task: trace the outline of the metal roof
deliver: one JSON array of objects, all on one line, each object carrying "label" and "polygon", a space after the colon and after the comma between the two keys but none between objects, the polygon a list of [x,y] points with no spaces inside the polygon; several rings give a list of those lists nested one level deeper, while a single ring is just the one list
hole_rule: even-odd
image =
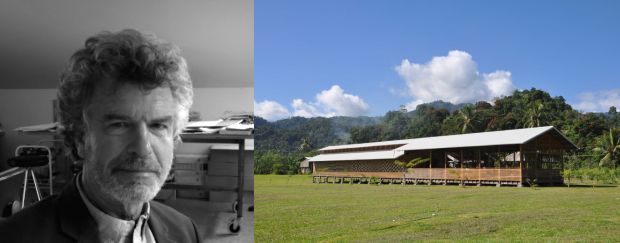
[{"label": "metal roof", "polygon": [[404,154],[404,151],[385,150],[383,151],[373,151],[361,152],[339,153],[334,153],[320,154],[316,156],[309,158],[309,162],[334,161],[360,160],[367,160],[390,159],[395,159],[399,157]]},{"label": "metal roof", "polygon": [[552,126],[546,126],[544,127],[528,128],[508,130],[465,134],[442,136],[429,137],[410,139],[386,141],[380,142],[364,143],[344,145],[330,146],[321,149],[318,151],[324,151],[340,149],[349,149],[370,147],[403,144],[403,146],[396,148],[397,151],[414,150],[439,149],[444,148],[475,147],[481,146],[510,145],[524,144],[532,139],[546,132],[553,130],[559,134],[575,148],[578,148],[572,142],[565,137],[562,133]]},{"label": "metal roof", "polygon": [[394,150],[421,150],[447,148],[472,147],[503,145],[511,145],[524,144],[536,137],[546,132],[553,130],[560,134],[576,148],[577,147],[560,132],[552,126],[547,126],[543,127],[529,128],[498,131],[465,134],[444,136],[419,138],[410,140],[409,143]]},{"label": "metal roof", "polygon": [[342,149],[361,148],[368,147],[383,146],[396,145],[400,145],[400,144],[404,145],[410,143],[408,142],[414,139],[406,139],[402,140],[394,140],[378,142],[363,143],[353,144],[343,145],[339,145],[329,146],[318,150],[321,151],[331,150]]}]

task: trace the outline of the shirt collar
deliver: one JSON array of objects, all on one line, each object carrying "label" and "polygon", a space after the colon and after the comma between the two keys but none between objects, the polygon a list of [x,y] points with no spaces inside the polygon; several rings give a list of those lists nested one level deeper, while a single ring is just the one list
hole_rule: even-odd
[{"label": "shirt collar", "polygon": [[[81,183],[81,173],[77,176],[76,183],[78,191],[88,210],[95,220],[100,235],[105,239],[111,239],[116,242],[123,242],[127,238],[133,238],[135,231],[138,231],[140,235],[144,236],[147,227],[147,223],[150,213],[150,205],[148,201],[143,208],[142,213],[136,220],[125,220],[114,217],[102,211],[92,204],[84,192]],[[136,229],[136,225],[140,227],[140,229]]]}]

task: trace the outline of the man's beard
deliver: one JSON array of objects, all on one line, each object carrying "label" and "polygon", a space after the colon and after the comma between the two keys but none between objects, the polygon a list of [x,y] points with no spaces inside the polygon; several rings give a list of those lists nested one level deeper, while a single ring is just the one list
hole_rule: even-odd
[{"label": "man's beard", "polygon": [[[162,164],[169,164],[167,163],[159,163],[153,154],[145,158],[133,154],[116,157],[112,161],[104,162],[97,161],[92,150],[87,148],[91,156],[87,156],[89,165],[84,165],[84,176],[89,177],[95,185],[99,188],[100,192],[120,202],[147,202],[153,199],[157,194],[163,185],[171,167],[162,168]],[[153,174],[149,174],[148,178],[134,178],[127,173],[119,172],[119,170],[143,170],[153,171]],[[111,163],[112,167],[106,170],[105,163]]]}]

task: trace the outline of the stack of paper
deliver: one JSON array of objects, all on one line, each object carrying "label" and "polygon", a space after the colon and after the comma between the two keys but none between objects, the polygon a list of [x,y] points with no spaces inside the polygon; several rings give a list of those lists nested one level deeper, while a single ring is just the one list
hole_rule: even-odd
[{"label": "stack of paper", "polygon": [[243,123],[243,120],[219,119],[220,120],[206,121],[198,121],[189,123],[184,130],[184,132],[189,133],[202,133],[213,134],[217,133],[224,134],[232,134],[249,135],[253,133],[253,124]]},{"label": "stack of paper", "polygon": [[226,127],[219,132],[222,134],[232,134],[245,135],[249,135],[253,133],[254,124],[250,124],[236,123],[238,124],[233,124]]},{"label": "stack of paper", "polygon": [[53,122],[55,123],[50,123],[37,125],[20,127],[14,129],[14,131],[23,132],[56,132],[57,130],[61,128],[61,127],[58,122]]}]

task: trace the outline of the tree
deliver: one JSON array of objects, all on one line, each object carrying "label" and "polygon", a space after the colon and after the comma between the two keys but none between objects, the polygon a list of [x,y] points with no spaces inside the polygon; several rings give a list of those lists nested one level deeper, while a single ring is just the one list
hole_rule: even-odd
[{"label": "tree", "polygon": [[594,151],[601,152],[603,153],[603,158],[600,160],[599,165],[601,167],[610,167],[615,169],[616,165],[618,162],[620,151],[620,130],[610,128],[609,133],[604,135],[598,139],[598,147],[594,148]]},{"label": "tree", "polygon": [[540,100],[536,100],[536,101],[530,103],[526,112],[526,120],[527,118],[525,125],[530,128],[535,127],[540,127],[542,123],[541,122],[543,115],[543,110],[544,106],[542,102]]},{"label": "tree", "polygon": [[309,151],[313,148],[309,141],[310,140],[306,137],[305,136],[302,140],[301,145],[300,143],[299,149],[301,153],[305,153]]},{"label": "tree", "polygon": [[272,150],[268,150],[268,151],[263,153],[259,151],[255,155],[255,161],[254,174],[264,174],[275,173],[283,167],[283,163],[288,159],[286,157],[276,151]]},{"label": "tree", "polygon": [[478,121],[477,118],[478,118],[476,112],[472,106],[469,105],[464,107],[458,111],[458,115],[460,119],[460,123],[461,131],[462,134],[469,132],[473,132],[476,130],[475,127],[476,126]]},{"label": "tree", "polygon": [[378,141],[380,140],[380,136],[383,130],[381,125],[369,125],[371,126],[355,127],[354,127],[350,129],[349,128],[350,138],[353,143],[358,143],[373,142]]},{"label": "tree", "polygon": [[587,114],[581,115],[577,119],[573,121],[573,127],[574,133],[572,137],[576,143],[577,147],[589,147],[591,148],[596,138],[603,135],[607,129],[606,127],[605,120],[599,115],[592,113],[585,113]]},{"label": "tree", "polygon": [[403,185],[405,184],[404,181],[407,170],[413,170],[414,167],[420,164],[425,163],[430,161],[430,158],[416,157],[418,158],[413,158],[413,159],[407,162],[399,161],[401,160],[396,160],[395,163],[396,165],[401,167],[404,169],[403,178]]},{"label": "tree", "polygon": [[437,109],[431,106],[427,105],[419,105],[413,113],[412,117],[407,124],[406,132],[403,138],[413,138],[420,137],[437,136],[442,134],[442,125],[444,121],[451,113],[446,109]]},{"label": "tree", "polygon": [[384,128],[382,132],[381,140],[390,140],[401,139],[404,135],[409,118],[407,114],[397,111],[390,111],[385,114],[384,119]]}]

